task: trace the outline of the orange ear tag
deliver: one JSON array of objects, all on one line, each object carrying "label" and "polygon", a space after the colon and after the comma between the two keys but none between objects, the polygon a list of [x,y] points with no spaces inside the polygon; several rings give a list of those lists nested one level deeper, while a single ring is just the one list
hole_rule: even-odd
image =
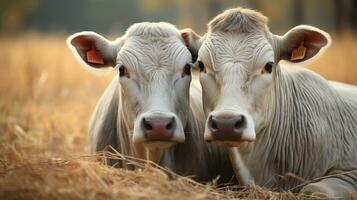
[{"label": "orange ear tag", "polygon": [[305,42],[301,42],[298,48],[294,49],[292,53],[291,58],[290,60],[293,61],[301,60],[304,59],[306,52],[306,47],[302,44]]},{"label": "orange ear tag", "polygon": [[93,46],[92,49],[86,52],[87,62],[94,64],[104,64],[104,62],[101,56],[98,52]]}]

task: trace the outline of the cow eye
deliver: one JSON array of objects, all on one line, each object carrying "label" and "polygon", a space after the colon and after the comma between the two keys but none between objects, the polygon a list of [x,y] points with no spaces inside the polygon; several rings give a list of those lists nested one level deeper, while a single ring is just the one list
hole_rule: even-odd
[{"label": "cow eye", "polygon": [[203,62],[202,61],[198,61],[198,65],[200,70],[200,72],[205,72],[205,67]]},{"label": "cow eye", "polygon": [[191,75],[191,65],[190,64],[186,64],[183,69],[183,75]]},{"label": "cow eye", "polygon": [[272,71],[274,64],[273,62],[270,62],[266,63],[266,64],[264,68],[266,72],[271,73],[272,73]]},{"label": "cow eye", "polygon": [[125,76],[129,77],[129,74],[126,68],[124,67],[126,66],[121,65],[118,70],[119,70],[119,75],[120,77]]}]

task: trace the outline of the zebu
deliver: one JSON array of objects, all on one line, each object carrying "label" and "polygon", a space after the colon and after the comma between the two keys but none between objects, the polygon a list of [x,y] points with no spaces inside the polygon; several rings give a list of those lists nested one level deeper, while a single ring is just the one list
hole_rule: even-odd
[{"label": "zebu", "polygon": [[[90,148],[91,153],[104,150],[111,145],[115,150],[125,155],[151,160],[182,175],[188,175],[199,181],[209,181],[221,175],[220,182],[228,182],[232,177],[232,171],[226,151],[204,143],[203,136],[205,116],[202,109],[200,88],[193,85],[189,96],[191,77],[191,67],[192,57],[184,43],[179,30],[169,23],[139,23],[131,26],[123,36],[114,41],[110,41],[93,32],[80,32],[69,37],[68,43],[76,56],[87,66],[97,68],[114,67],[118,70],[118,74],[112,81],[98,102],[90,122],[89,132]],[[121,167],[127,167],[124,163],[108,159],[109,164]]]},{"label": "zebu", "polygon": [[201,71],[200,76],[203,92],[203,102],[207,119],[205,131],[205,140],[212,141],[225,146],[234,147],[230,152],[234,167],[237,171],[237,175],[247,184],[253,179],[259,185],[271,188],[299,191],[316,194],[321,194],[331,197],[343,197],[357,188],[357,88],[353,86],[329,82],[314,72],[278,62],[282,60],[292,63],[298,63],[317,57],[330,43],[330,35],[312,26],[303,25],[295,27],[282,36],[272,35],[267,26],[267,18],[260,13],[249,9],[238,8],[228,10],[217,16],[209,23],[207,32],[202,38],[192,31],[186,34],[186,43],[192,51],[198,51],[198,60],[197,64]]}]

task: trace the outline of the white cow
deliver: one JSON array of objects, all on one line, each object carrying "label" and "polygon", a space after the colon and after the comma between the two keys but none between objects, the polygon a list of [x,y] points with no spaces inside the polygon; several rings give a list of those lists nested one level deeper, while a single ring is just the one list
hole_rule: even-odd
[{"label": "white cow", "polygon": [[327,81],[314,72],[280,63],[283,59],[288,62],[297,63],[312,59],[322,52],[330,43],[330,35],[312,26],[303,25],[295,27],[282,36],[272,35],[267,26],[267,18],[260,13],[249,9],[237,8],[228,10],[217,16],[209,23],[207,33],[201,38],[192,31],[186,31],[186,43],[192,51],[198,51],[198,65],[201,71],[200,76],[203,92],[203,103],[207,118],[204,140],[215,142],[228,147],[238,147],[241,159],[237,151],[230,150],[234,167],[245,183],[249,182],[253,178],[257,184],[262,186],[287,190],[301,191],[306,193],[321,194],[331,197],[345,197],[348,193],[357,189],[357,90],[355,86],[344,85]]},{"label": "white cow", "polygon": [[[108,146],[112,146],[115,150],[125,155],[151,160],[171,169],[175,172],[184,175],[189,175],[200,181],[209,181],[221,175],[220,182],[228,182],[232,177],[232,171],[227,152],[212,145],[207,145],[204,141],[203,137],[205,118],[202,108],[201,97],[201,90],[194,86],[191,87],[191,97],[189,93],[191,80],[191,67],[192,57],[186,46],[179,30],[171,24],[165,23],[138,23],[130,27],[123,36],[114,41],[110,41],[93,32],[80,32],[69,37],[68,43],[76,56],[87,66],[96,68],[115,67],[118,71],[118,75],[113,80],[100,99],[96,107],[91,120],[89,130],[90,149],[92,153],[105,150]],[[109,164],[125,167],[131,167],[122,162],[108,159]]]}]

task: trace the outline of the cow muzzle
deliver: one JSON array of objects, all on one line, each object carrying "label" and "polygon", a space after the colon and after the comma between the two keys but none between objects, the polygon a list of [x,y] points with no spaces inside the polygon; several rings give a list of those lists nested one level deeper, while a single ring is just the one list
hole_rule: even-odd
[{"label": "cow muzzle", "polygon": [[177,123],[174,117],[160,116],[152,116],[148,117],[143,117],[141,124],[141,127],[145,137],[147,141],[168,141],[172,139],[174,132]]},{"label": "cow muzzle", "polygon": [[205,140],[209,142],[215,142],[223,144],[229,144],[229,146],[237,146],[234,144],[247,141],[254,141],[255,137],[254,124],[249,116],[243,113],[221,112],[223,113],[218,113],[210,114],[207,120],[206,125],[205,136]]},{"label": "cow muzzle", "polygon": [[151,148],[166,148],[176,143],[184,142],[185,138],[181,121],[172,113],[156,112],[148,113],[143,115],[139,118],[137,126],[134,129],[134,134],[133,139],[135,143],[144,143],[147,147]]}]

